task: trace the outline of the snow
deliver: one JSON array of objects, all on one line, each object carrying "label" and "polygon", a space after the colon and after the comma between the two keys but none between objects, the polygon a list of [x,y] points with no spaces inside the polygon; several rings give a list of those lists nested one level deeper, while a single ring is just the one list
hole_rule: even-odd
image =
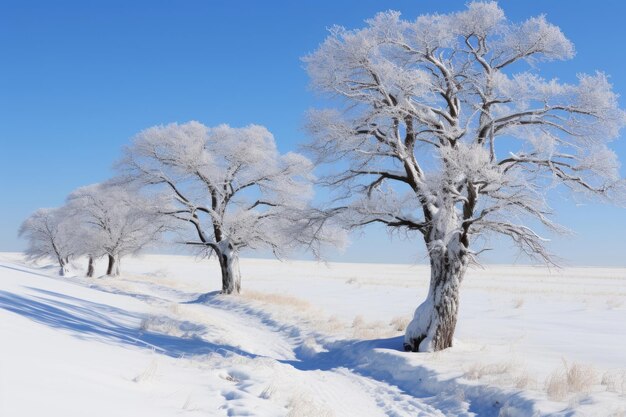
[{"label": "snow", "polygon": [[[428,291],[429,268],[419,265],[339,264],[241,259],[242,296],[220,296],[215,290],[221,287],[219,266],[216,261],[169,255],[148,255],[125,259],[120,278],[84,278],[87,259],[72,263],[74,276],[60,277],[53,263],[29,264],[21,254],[0,253],[0,416],[109,416],[113,415],[268,416],[617,416],[626,411],[626,269],[590,268],[547,269],[538,267],[498,266],[469,270],[461,288],[460,313],[454,348],[436,353],[404,353],[398,323],[406,324]],[[566,365],[571,372],[570,391],[557,400],[554,389],[568,387],[556,377],[564,375]],[[104,275],[105,261],[98,262],[96,276]]]}]

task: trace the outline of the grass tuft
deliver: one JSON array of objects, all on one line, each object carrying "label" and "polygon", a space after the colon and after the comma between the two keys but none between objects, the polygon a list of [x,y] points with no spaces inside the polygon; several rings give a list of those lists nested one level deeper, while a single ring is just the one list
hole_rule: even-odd
[{"label": "grass tuft", "polygon": [[557,401],[563,401],[570,393],[579,394],[585,394],[590,392],[592,387],[596,382],[597,378],[597,374],[594,368],[589,365],[574,363],[570,365],[564,361],[563,366],[554,370],[552,374],[546,379],[545,390],[549,399]]}]

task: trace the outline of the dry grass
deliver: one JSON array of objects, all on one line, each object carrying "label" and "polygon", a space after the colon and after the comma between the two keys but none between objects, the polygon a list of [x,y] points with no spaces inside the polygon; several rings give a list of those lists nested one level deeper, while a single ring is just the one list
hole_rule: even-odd
[{"label": "dry grass", "polygon": [[276,386],[272,383],[270,383],[270,384],[266,386],[262,392],[259,395],[260,398],[268,400],[274,397],[277,391],[277,390]]},{"label": "dry grass", "polygon": [[597,380],[597,375],[595,370],[592,366],[576,363],[569,365],[564,361],[563,366],[555,370],[547,379],[545,385],[546,392],[549,399],[557,401],[563,401],[570,393],[581,394],[589,393]]},{"label": "dry grass", "polygon": [[394,330],[398,332],[402,332],[406,330],[407,327],[411,320],[411,318],[410,317],[402,316],[396,316],[391,319],[390,324]]},{"label": "dry grass", "polygon": [[607,391],[617,393],[622,395],[626,395],[626,370],[614,370],[604,373],[601,380],[601,385],[605,387]]},{"label": "dry grass", "polygon": [[335,315],[331,315],[328,319],[323,321],[319,321],[316,325],[317,328],[326,333],[334,334],[338,334],[342,332],[346,329],[346,325],[339,317]]},{"label": "dry grass", "polygon": [[352,328],[360,328],[365,326],[366,324],[366,323],[362,315],[357,315],[353,320],[352,324]]},{"label": "dry grass", "polygon": [[470,380],[477,380],[483,378],[487,376],[491,376],[508,374],[512,371],[513,366],[512,362],[503,362],[499,363],[485,364],[478,363],[471,366],[468,371],[465,372],[464,377]]},{"label": "dry grass", "polygon": [[325,405],[315,401],[311,395],[301,392],[299,392],[292,398],[287,406],[289,410],[287,417],[334,417],[335,415],[333,411]]},{"label": "dry grass", "polygon": [[397,316],[391,319],[389,323],[387,323],[380,321],[366,321],[362,315],[357,315],[353,320],[349,330],[351,331],[351,337],[358,339],[369,339],[384,338],[396,336],[398,332],[404,331],[410,322],[410,318],[402,316]]},{"label": "dry grass", "polygon": [[592,386],[597,382],[597,374],[595,370],[592,366],[582,364],[574,363],[567,369],[567,378],[568,388],[570,392],[579,393],[586,393],[590,391]]},{"label": "dry grass", "polygon": [[156,374],[156,372],[158,368],[158,363],[156,359],[154,359],[148,366],[145,370],[131,380],[136,383],[141,383],[149,381],[153,379]]},{"label": "dry grass", "polygon": [[515,388],[520,389],[532,389],[537,387],[537,382],[536,378],[532,377],[528,372],[524,371],[524,372],[518,375],[514,376],[513,381]]},{"label": "dry grass", "polygon": [[524,365],[510,358],[508,361],[489,363],[476,363],[470,366],[463,376],[469,380],[481,380],[481,383],[487,383],[491,385],[513,387],[517,389],[533,389],[537,388],[537,381],[526,369]]},{"label": "dry grass", "polygon": [[565,399],[568,393],[567,380],[566,376],[562,369],[557,369],[546,379],[545,390],[549,399],[557,401],[561,401]]},{"label": "dry grass", "polygon": [[192,395],[188,395],[182,407],[183,410],[188,411],[198,411],[199,409],[193,405],[193,402],[191,396]]},{"label": "dry grass", "polygon": [[298,309],[310,309],[311,305],[308,301],[292,296],[274,293],[267,293],[250,290],[246,290],[241,296],[245,299],[252,300],[269,304],[292,307]]},{"label": "dry grass", "polygon": [[360,314],[354,318],[351,328],[352,330],[352,337],[359,339],[372,339],[388,337],[396,334],[391,330],[389,326],[383,322],[379,321],[367,322]]}]

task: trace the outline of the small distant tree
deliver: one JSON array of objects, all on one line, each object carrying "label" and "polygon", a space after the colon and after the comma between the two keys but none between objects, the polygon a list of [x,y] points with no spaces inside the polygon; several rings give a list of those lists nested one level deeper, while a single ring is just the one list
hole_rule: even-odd
[{"label": "small distant tree", "polygon": [[120,261],[123,256],[136,253],[159,240],[161,234],[165,232],[167,228],[161,216],[155,214],[154,202],[142,196],[137,192],[122,186],[104,183],[82,187],[71,193],[67,201],[68,206],[73,214],[76,227],[81,232],[81,236],[76,238],[75,243],[80,242],[82,249],[81,254],[89,257],[88,277],[93,275],[93,262],[98,256],[106,255],[108,259],[107,276],[118,276],[120,272]]},{"label": "small distant tree", "polygon": [[25,252],[28,258],[35,260],[47,258],[51,258],[57,261],[59,265],[59,274],[64,277],[69,271],[69,257],[74,255],[74,247],[73,243],[75,230],[69,218],[65,214],[63,209],[55,208],[44,208],[39,209],[25,220],[22,224],[19,230],[19,236],[27,239],[28,245]]},{"label": "small distant tree", "polygon": [[286,251],[302,244],[317,250],[321,243],[335,241],[337,236],[330,232],[324,215],[306,205],[312,195],[311,178],[312,164],[308,159],[297,153],[280,154],[276,148],[273,136],[265,127],[253,125],[242,128],[233,128],[226,125],[210,128],[196,122],[150,127],[136,136],[120,164],[120,170],[128,180],[150,187],[164,198],[160,212],[189,227],[190,232],[183,243],[204,250],[209,256],[215,254],[220,262],[223,294],[240,293],[241,283],[239,264],[239,254],[242,249],[269,250],[279,257]]},{"label": "small distant tree", "polygon": [[467,267],[479,251],[477,239],[491,234],[507,236],[526,254],[547,262],[552,260],[536,227],[542,225],[551,231],[561,229],[550,218],[551,211],[543,198],[547,189],[559,185],[595,198],[610,199],[622,194],[623,182],[620,178],[616,154],[606,145],[617,137],[626,120],[606,75],[599,72],[592,75],[580,74],[573,83],[542,79],[537,69],[542,61],[570,59],[575,54],[573,45],[558,28],[539,15],[520,23],[509,22],[495,2],[473,2],[463,11],[447,14],[423,15],[414,20],[402,20],[398,12],[378,13],[363,29],[349,30],[335,26],[318,50],[305,58],[313,86],[345,102],[345,109],[311,111],[309,125],[314,138],[311,147],[322,162],[342,161],[336,174],[326,179],[326,183],[344,191],[346,223],[354,228],[373,223],[421,235],[427,249],[431,270],[429,293],[406,330],[405,349],[416,351],[440,350],[451,346],[457,321],[460,285]]},{"label": "small distant tree", "polygon": [[74,257],[87,257],[87,264],[86,277],[93,277],[95,273],[96,260],[108,254],[104,248],[103,241],[101,234],[103,232],[102,228],[94,224],[94,220],[90,210],[87,210],[84,199],[71,199],[65,207],[66,215],[70,217],[75,230],[73,234],[71,243],[73,248],[72,250]]}]

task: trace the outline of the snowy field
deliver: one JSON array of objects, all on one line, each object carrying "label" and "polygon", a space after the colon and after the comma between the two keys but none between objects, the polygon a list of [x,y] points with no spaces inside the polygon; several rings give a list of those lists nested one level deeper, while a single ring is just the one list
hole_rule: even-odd
[{"label": "snowy field", "polygon": [[53,265],[26,263],[19,254],[1,253],[0,262],[0,416],[292,416],[615,416],[626,416],[626,269],[576,268],[549,271],[545,268],[501,266],[470,270],[463,284],[455,347],[439,353],[401,353],[403,328],[427,291],[428,271],[424,266],[366,264],[328,264],[242,259],[243,296],[218,296],[220,281],[217,262],[178,256],[151,255],[122,261],[122,277],[84,279],[85,262],[73,263],[75,277],[61,278]]}]

